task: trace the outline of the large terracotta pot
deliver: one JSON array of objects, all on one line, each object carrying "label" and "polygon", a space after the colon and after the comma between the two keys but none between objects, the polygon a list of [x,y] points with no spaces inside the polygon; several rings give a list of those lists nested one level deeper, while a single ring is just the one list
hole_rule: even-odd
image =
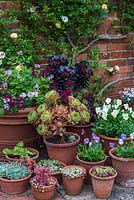
[{"label": "large terracotta pot", "polygon": [[[27,108],[25,109],[20,111],[15,114],[6,114],[2,116],[0,116],[0,152],[5,148],[13,148],[18,141],[23,141],[25,145],[26,146],[30,147],[34,147],[36,144],[36,140],[37,142],[38,135],[35,128],[29,123],[28,124],[27,116],[30,111],[34,109],[32,108]],[[1,152],[0,154],[0,159],[6,158],[5,157]]]},{"label": "large terracotta pot", "polygon": [[31,185],[33,192],[34,198],[37,200],[52,200],[54,198],[56,191],[56,186],[57,182],[56,178],[53,177],[53,178],[55,181],[55,183],[51,185],[45,186],[44,189],[40,188],[36,188],[36,186],[32,184]]},{"label": "large terracotta pot", "polygon": [[80,137],[80,143],[84,143],[84,138],[86,138],[86,137],[90,139],[91,139],[92,135],[91,133],[93,132],[91,130],[92,126],[90,124],[88,125],[67,125],[66,128],[67,133],[68,132],[77,133]]},{"label": "large terracotta pot", "polygon": [[91,175],[93,189],[97,198],[100,199],[106,199],[110,196],[113,186],[116,175],[117,177],[117,173],[113,176],[109,177],[105,177],[105,178],[94,176],[92,173],[92,169],[90,169],[89,171],[90,177]]},{"label": "large terracotta pot", "polygon": [[79,195],[81,192],[82,188],[85,175],[86,171],[86,169],[80,166],[74,165],[68,165],[70,166],[65,166],[63,169],[75,167],[80,168],[82,170],[83,170],[84,173],[74,178],[71,178],[63,174],[62,175],[63,179],[63,183],[65,191],[68,195],[72,196]]},{"label": "large terracotta pot", "polygon": [[109,152],[110,157],[112,158],[112,162],[113,168],[117,171],[117,175],[116,182],[120,185],[124,187],[134,187],[134,158],[121,158],[114,155],[114,151],[116,150],[112,149]]},{"label": "large terracotta pot", "polygon": [[81,160],[78,156],[77,154],[76,159],[79,165],[85,168],[87,172],[86,178],[85,178],[84,182],[87,184],[91,184],[91,177],[89,173],[88,173],[91,168],[95,166],[104,166],[106,159],[106,157],[104,160],[97,162],[87,162],[83,160]]},{"label": "large terracotta pot", "polygon": [[53,160],[58,160],[66,164],[67,165],[73,164],[75,160],[77,149],[78,145],[80,141],[80,136],[78,134],[74,133],[65,133],[68,135],[72,135],[76,136],[77,139],[73,142],[69,143],[59,144],[50,143],[49,140],[49,138],[45,138],[44,136],[44,142],[46,145],[49,158]]},{"label": "large terracotta pot", "polygon": [[9,194],[18,194],[22,193],[26,190],[30,179],[32,174],[31,173],[26,177],[21,179],[15,180],[10,180],[3,178],[0,177],[0,183],[2,192]]}]

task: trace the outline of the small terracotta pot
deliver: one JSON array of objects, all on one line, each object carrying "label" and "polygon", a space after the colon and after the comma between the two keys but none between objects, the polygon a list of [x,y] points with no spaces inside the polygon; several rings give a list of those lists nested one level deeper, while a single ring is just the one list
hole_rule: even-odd
[{"label": "small terracotta pot", "polygon": [[[67,125],[66,128],[67,133],[68,132],[77,133],[80,137],[80,143],[84,143],[84,138],[88,138],[91,139],[92,135],[92,131],[91,130],[92,126],[90,124],[88,125]],[[84,134],[82,134],[83,132],[84,129]]]},{"label": "small terracotta pot", "polygon": [[88,173],[91,168],[95,166],[104,166],[106,159],[106,157],[104,160],[97,162],[88,162],[80,159],[78,155],[77,154],[76,159],[79,165],[85,168],[87,172],[86,178],[85,178],[84,182],[87,184],[91,184],[91,177],[89,173]]},{"label": "small terracotta pot", "polygon": [[45,138],[44,136],[44,142],[46,145],[48,153],[49,158],[53,160],[58,160],[68,165],[73,164],[76,156],[77,150],[78,145],[80,141],[80,136],[78,134],[74,133],[65,133],[68,135],[72,135],[77,137],[76,141],[70,143],[60,144],[56,144],[48,142],[48,138]]},{"label": "small terracotta pot", "polygon": [[112,159],[112,163],[113,167],[117,172],[116,182],[120,185],[124,187],[134,187],[134,158],[121,158],[114,155],[114,151],[116,150],[112,149],[109,152],[109,154]]},{"label": "small terracotta pot", "polygon": [[83,184],[86,172],[86,169],[80,166],[76,165],[67,165],[69,166],[65,166],[63,169],[75,167],[82,169],[85,173],[74,178],[71,178],[63,174],[62,175],[63,179],[63,183],[66,194],[71,195],[69,196],[74,196],[80,194],[82,189]]},{"label": "small terracotta pot", "polygon": [[2,192],[6,193],[7,194],[14,194],[12,195],[17,194],[19,194],[24,192],[27,188],[27,186],[31,177],[32,174],[31,173],[26,177],[21,179],[15,180],[10,180],[3,178],[0,177],[0,183]]},{"label": "small terracotta pot", "polygon": [[56,191],[56,186],[57,182],[56,178],[53,177],[54,181],[55,179],[55,184],[47,186],[46,185],[44,189],[40,188],[36,188],[35,186],[31,184],[31,187],[33,191],[34,198],[37,200],[52,200],[54,198]]},{"label": "small terracotta pot", "polygon": [[101,199],[105,199],[108,198],[111,194],[111,193],[113,186],[116,175],[117,177],[117,172],[114,176],[110,177],[103,178],[95,176],[92,173],[92,167],[89,171],[90,177],[91,175],[93,189],[97,198]]},{"label": "small terracotta pot", "polygon": [[[32,152],[36,153],[36,155],[32,157],[31,158],[31,159],[36,161],[38,159],[39,155],[39,151],[37,149],[29,147],[25,147]],[[14,161],[18,161],[21,159],[19,158],[10,157],[9,155],[5,155],[5,158],[6,156],[7,160]]]}]

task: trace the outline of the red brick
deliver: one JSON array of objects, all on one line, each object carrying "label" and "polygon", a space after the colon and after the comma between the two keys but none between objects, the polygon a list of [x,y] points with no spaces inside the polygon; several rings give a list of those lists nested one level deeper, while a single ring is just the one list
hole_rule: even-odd
[{"label": "red brick", "polygon": [[118,83],[116,83],[115,87],[118,87],[116,88],[121,87],[130,87],[132,84],[131,80],[124,80]]},{"label": "red brick", "polygon": [[19,9],[19,7],[16,1],[7,1],[6,4],[6,8],[9,9]]},{"label": "red brick", "polygon": [[109,13],[109,17],[114,18],[118,17],[117,16],[117,12],[116,11],[112,11]]},{"label": "red brick", "polygon": [[121,56],[121,52],[119,51],[117,52],[111,52],[111,58],[120,58]]},{"label": "red brick", "polygon": [[102,35],[107,33],[107,31],[106,27],[102,27],[98,29],[97,28],[96,32],[98,35]]},{"label": "red brick", "polygon": [[100,51],[106,51],[107,49],[107,44],[98,44],[98,49],[99,47]]},{"label": "red brick", "polygon": [[106,19],[102,21],[102,26],[103,26],[107,27],[112,26],[112,19]]},{"label": "red brick", "polygon": [[88,55],[87,57],[87,53],[82,53],[84,54],[80,54],[77,58],[77,59],[75,60],[80,61],[84,59],[87,59]]},{"label": "red brick", "polygon": [[107,47],[107,50],[113,51],[117,50],[115,51],[120,50],[126,50],[127,48],[127,44],[121,43],[117,43],[115,44],[109,43]]},{"label": "red brick", "polygon": [[120,30],[120,26],[115,26],[117,27],[113,26],[115,27],[111,27],[107,29],[107,33],[109,34],[113,34],[114,35],[121,32]]},{"label": "red brick", "polygon": [[119,59],[117,60],[109,60],[108,63],[109,66],[116,66],[114,65],[122,66],[126,65],[126,59]]},{"label": "red brick", "polygon": [[102,52],[104,53],[99,53],[99,58],[102,59],[109,59],[111,56],[111,54],[106,52]]},{"label": "red brick", "polygon": [[132,66],[121,66],[120,69],[119,73],[120,71],[120,73],[123,72],[123,73],[132,72]]},{"label": "red brick", "polygon": [[129,65],[133,65],[134,67],[134,58],[129,58],[127,62],[128,64]]},{"label": "red brick", "polygon": [[125,51],[121,52],[121,57],[123,58],[127,58],[131,56],[131,51],[127,50],[129,51]]},{"label": "red brick", "polygon": [[134,51],[131,50],[131,57],[134,57]]}]

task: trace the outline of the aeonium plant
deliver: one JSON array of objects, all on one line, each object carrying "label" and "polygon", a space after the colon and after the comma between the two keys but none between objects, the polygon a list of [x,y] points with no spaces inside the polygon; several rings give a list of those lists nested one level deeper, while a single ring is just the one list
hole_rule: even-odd
[{"label": "aeonium plant", "polygon": [[103,104],[102,106],[96,107],[97,119],[95,124],[93,130],[97,133],[108,136],[109,137],[119,138],[123,132],[124,133],[125,133],[127,138],[128,136],[129,138],[130,133],[134,132],[134,112],[131,107],[130,108],[128,104],[124,104],[121,99],[114,99],[113,102],[110,98],[106,98],[104,103]]}]

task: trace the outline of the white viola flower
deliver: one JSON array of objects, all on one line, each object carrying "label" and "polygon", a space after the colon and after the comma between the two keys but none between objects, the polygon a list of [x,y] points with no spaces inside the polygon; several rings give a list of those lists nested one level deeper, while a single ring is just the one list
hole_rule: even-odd
[{"label": "white viola flower", "polygon": [[105,120],[107,120],[107,113],[106,112],[102,112],[102,118]]},{"label": "white viola flower", "polygon": [[97,114],[101,113],[101,108],[100,107],[96,107],[95,109]]},{"label": "white viola flower", "polygon": [[33,98],[34,94],[33,92],[28,92],[27,95],[28,96],[26,97]]},{"label": "white viola flower", "polygon": [[127,113],[123,113],[122,115],[124,120],[128,121],[127,120],[129,119],[129,115]]},{"label": "white viola flower", "polygon": [[118,145],[123,145],[124,143],[123,139],[120,138],[118,142],[120,144]]},{"label": "white viola flower", "polygon": [[39,85],[36,83],[35,87],[34,85],[34,90],[37,91],[39,90]]},{"label": "white viola flower", "polygon": [[134,117],[134,113],[133,111],[131,115],[132,117],[133,119]]},{"label": "white viola flower", "polygon": [[117,105],[121,106],[120,105],[122,104],[122,100],[121,99],[117,99]]},{"label": "white viola flower", "polygon": [[92,142],[89,142],[89,147],[93,146],[92,145]]},{"label": "white viola flower", "polygon": [[129,105],[128,104],[124,104],[125,111],[126,110],[130,109],[129,108]]},{"label": "white viola flower", "polygon": [[61,18],[64,23],[67,23],[68,21],[68,17],[66,16],[62,16]]},{"label": "white viola flower", "polygon": [[114,118],[116,118],[119,112],[119,110],[113,110],[111,114]]},{"label": "white viola flower", "polygon": [[120,69],[118,65],[117,65],[113,68],[117,71],[121,70]]},{"label": "white viola flower", "polygon": [[112,103],[111,102],[111,98],[106,98],[105,102],[108,104]]},{"label": "white viola flower", "polygon": [[21,92],[20,97],[25,98],[27,96],[26,93],[22,93]]},{"label": "white viola flower", "polygon": [[31,7],[28,9],[27,8],[27,12],[32,13],[34,13],[36,10],[37,9],[33,6]]},{"label": "white viola flower", "polygon": [[38,92],[33,92],[35,97],[38,97]]},{"label": "white viola flower", "polygon": [[134,133],[133,131],[130,135],[130,139],[134,139]]},{"label": "white viola flower", "polygon": [[5,57],[5,52],[1,51],[0,52],[0,60],[4,59]]},{"label": "white viola flower", "polygon": [[103,106],[103,110],[102,111],[107,113],[109,109],[109,106],[104,104]]}]

